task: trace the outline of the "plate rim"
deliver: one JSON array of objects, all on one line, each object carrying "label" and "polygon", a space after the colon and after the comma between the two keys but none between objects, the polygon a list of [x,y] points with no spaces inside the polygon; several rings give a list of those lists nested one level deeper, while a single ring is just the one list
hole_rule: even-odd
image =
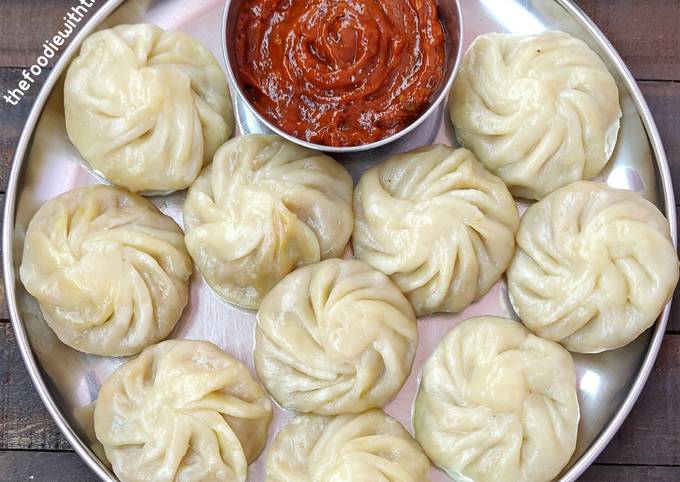
[{"label": "plate rim", "polygon": [[[677,250],[677,226],[675,196],[667,156],[657,127],[647,103],[627,65],[604,34],[583,10],[571,0],[555,0],[579,21],[593,36],[605,53],[615,62],[622,77],[622,81],[630,94],[640,117],[654,154],[659,171],[665,206],[665,213],[669,226],[673,244]],[[672,303],[672,297],[665,307],[660,317],[655,323],[654,330],[640,369],[620,407],[594,441],[568,471],[561,476],[560,481],[572,481],[577,479],[598,457],[618,431],[637,401],[648,379],[656,360],[664,337]]]},{"label": "plate rim", "polygon": [[[4,223],[2,232],[3,268],[6,301],[14,334],[22,359],[32,383],[42,402],[59,429],[74,450],[92,471],[102,480],[115,481],[110,471],[75,432],[53,397],[33,352],[16,301],[15,284],[17,280],[14,264],[13,244],[17,190],[26,156],[37,125],[46,103],[56,84],[85,38],[125,0],[108,0],[84,24],[71,41],[47,77],[34,102],[21,132],[12,161],[6,190],[3,214]],[[622,82],[629,93],[640,117],[654,155],[659,172],[666,214],[670,229],[673,245],[677,247],[677,230],[675,197],[666,153],[660,135],[648,106],[630,70],[608,39],[584,11],[571,0],[551,0],[561,6],[581,24],[596,40],[602,50],[616,65]],[[664,336],[672,303],[672,299],[667,304],[656,323],[639,371],[619,408],[594,441],[569,470],[561,475],[559,481],[572,481],[577,479],[597,458],[620,428],[635,404],[644,387],[654,365]]]},{"label": "plate rim", "polygon": [[15,286],[17,279],[14,265],[13,240],[14,233],[17,190],[27,152],[39,120],[49,97],[62,74],[76,52],[82,44],[83,40],[125,0],[107,0],[83,25],[65,49],[47,77],[32,106],[19,138],[13,158],[6,190],[3,214],[2,248],[3,278],[5,289],[5,297],[15,338],[23,361],[33,385],[46,409],[60,431],[80,458],[103,481],[116,482],[109,469],[82,440],[65,417],[52,395],[33,352],[17,304]]}]

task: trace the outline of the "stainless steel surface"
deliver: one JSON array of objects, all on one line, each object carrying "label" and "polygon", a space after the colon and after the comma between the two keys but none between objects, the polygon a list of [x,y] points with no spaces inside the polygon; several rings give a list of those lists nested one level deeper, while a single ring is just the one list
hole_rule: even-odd
[{"label": "stainless steel surface", "polygon": [[447,33],[446,42],[447,61],[444,81],[431,106],[412,123],[407,127],[385,138],[375,142],[358,146],[340,147],[327,146],[308,142],[298,138],[282,130],[259,113],[244,94],[232,68],[235,63],[234,37],[236,33],[236,25],[238,14],[243,0],[226,0],[223,12],[221,36],[223,59],[230,82],[240,102],[240,111],[244,117],[251,118],[261,125],[267,128],[266,133],[275,133],[293,142],[312,149],[321,150],[332,153],[349,153],[370,150],[390,143],[402,138],[416,129],[438,109],[446,98],[459,67],[463,52],[464,22],[461,12],[459,0],[438,0],[439,15]]},{"label": "stainless steel surface", "polygon": [[[3,237],[6,294],[19,348],[37,390],[53,418],[78,453],[103,480],[114,480],[111,473],[89,448],[93,441],[86,408],[96,397],[100,385],[124,359],[98,357],[79,353],[61,344],[42,319],[35,301],[26,293],[17,278],[25,230],[33,213],[42,202],[77,186],[99,182],[83,165],[67,138],[64,125],[61,77],[85,35],[100,27],[143,20],[185,31],[201,39],[220,59],[222,6],[222,0],[130,0],[116,10],[123,0],[109,0],[84,27],[53,70],[30,113],[18,146],[8,186]],[[674,197],[663,147],[648,109],[629,71],[601,33],[577,7],[567,0],[467,0],[462,5],[465,22],[465,47],[480,33],[492,31],[529,32],[558,27],[583,39],[602,56],[617,80],[620,89],[623,118],[618,144],[612,159],[599,178],[612,185],[637,191],[658,205],[668,218],[674,238],[676,233]],[[659,350],[669,312],[668,305],[656,325],[627,347],[599,355],[576,355],[578,390],[582,413],[577,450],[560,480],[574,481],[600,453],[624,420],[643,387]],[[190,303],[171,337],[211,340],[252,367],[254,314],[218,300],[198,274],[193,274]],[[440,337],[460,320],[478,314],[512,315],[504,282],[499,282],[484,298],[458,315],[435,315],[419,321],[420,342],[412,374],[396,399],[386,409],[411,430],[411,408],[420,368]],[[455,137],[443,105],[438,108],[419,126],[400,140],[370,151],[336,156],[350,171],[355,179],[369,166],[399,151],[436,141],[453,144]],[[235,101],[240,132],[263,132],[268,130],[241,101]],[[181,223],[182,192],[170,196],[152,198],[160,208]],[[270,436],[293,415],[277,409]],[[250,480],[263,481],[263,456],[251,467]],[[432,480],[438,482],[449,479],[435,469]]]}]

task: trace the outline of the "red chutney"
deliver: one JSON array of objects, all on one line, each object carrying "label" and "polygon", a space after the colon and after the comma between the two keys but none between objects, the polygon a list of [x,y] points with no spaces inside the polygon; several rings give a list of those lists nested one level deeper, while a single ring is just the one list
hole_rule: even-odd
[{"label": "red chutney", "polygon": [[238,14],[235,46],[236,74],[245,94],[256,109],[275,125],[294,136],[310,142],[328,146],[356,146],[378,141],[405,128],[428,108],[443,80],[446,58],[444,31],[438,17],[436,0],[244,0]]}]

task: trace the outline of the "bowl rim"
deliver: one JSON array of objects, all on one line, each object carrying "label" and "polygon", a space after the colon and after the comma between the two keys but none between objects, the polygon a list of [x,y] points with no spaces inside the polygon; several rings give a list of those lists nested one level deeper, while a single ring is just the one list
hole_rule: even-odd
[{"label": "bowl rim", "polygon": [[447,54],[453,58],[453,65],[446,81],[440,88],[440,92],[425,111],[418,116],[415,120],[403,129],[384,138],[370,143],[353,146],[330,146],[314,143],[301,139],[286,132],[262,115],[250,101],[241,88],[231,64],[228,53],[227,28],[227,23],[231,7],[235,4],[234,0],[226,0],[222,14],[221,27],[221,47],[222,55],[231,88],[236,92],[237,100],[242,101],[248,110],[263,124],[274,133],[298,145],[314,150],[331,153],[349,153],[366,151],[386,145],[408,134],[418,127],[438,109],[441,104],[448,96],[460,67],[464,53],[464,24],[460,0],[435,0],[438,2],[445,1],[453,4],[456,12],[458,26],[458,39],[455,51]]}]

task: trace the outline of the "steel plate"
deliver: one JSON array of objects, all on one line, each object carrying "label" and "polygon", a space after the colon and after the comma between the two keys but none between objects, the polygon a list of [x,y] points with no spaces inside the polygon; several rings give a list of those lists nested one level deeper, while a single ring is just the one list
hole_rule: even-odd
[{"label": "steel plate", "polygon": [[[88,406],[95,400],[100,384],[126,359],[97,357],[80,353],[61,344],[43,320],[35,300],[26,293],[17,277],[27,223],[40,205],[48,199],[76,187],[101,182],[86,167],[65,134],[63,107],[63,74],[85,36],[95,30],[122,23],[145,21],[187,32],[203,41],[221,62],[221,38],[222,0],[115,0],[110,0],[84,25],[53,70],[30,113],[17,148],[7,192],[3,241],[6,295],[19,348],[38,393],[62,432],[91,469],[104,480],[116,480],[109,469],[97,458]],[[635,190],[656,204],[668,217],[674,240],[676,235],[675,203],[665,153],[649,110],[628,69],[597,27],[570,0],[462,0],[465,48],[480,33],[495,31],[524,33],[558,28],[580,37],[599,53],[618,82],[623,116],[619,140],[612,159],[598,179],[620,188]],[[578,391],[582,414],[577,449],[560,480],[574,481],[596,458],[622,423],[640,393],[652,367],[662,339],[670,308],[668,305],[655,325],[627,347],[596,355],[576,355]],[[218,300],[198,273],[193,273],[190,302],[171,337],[210,340],[251,366],[255,315]],[[508,301],[505,283],[501,280],[484,298],[457,315],[435,315],[419,320],[420,341],[412,374],[395,400],[385,409],[411,430],[411,409],[421,366],[441,336],[461,319],[482,314],[514,315]],[[367,167],[395,153],[433,142],[455,143],[452,127],[443,105],[416,129],[395,143],[365,153],[336,155],[356,180]],[[235,100],[237,120],[241,132],[262,132],[266,130],[244,104]],[[179,221],[184,193],[152,198],[163,211]],[[277,408],[270,436],[293,415]],[[263,481],[263,456],[251,466],[250,480]],[[449,480],[442,472],[433,470],[433,482]]]}]

